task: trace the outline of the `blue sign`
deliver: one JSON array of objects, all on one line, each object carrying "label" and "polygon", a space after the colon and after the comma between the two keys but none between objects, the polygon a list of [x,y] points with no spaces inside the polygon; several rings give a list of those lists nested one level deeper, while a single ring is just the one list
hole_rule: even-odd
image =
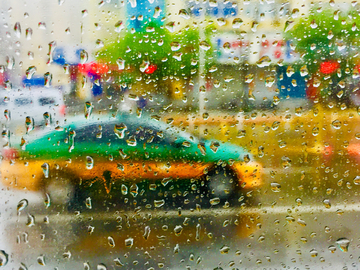
[{"label": "blue sign", "polygon": [[233,2],[223,0],[223,1],[220,0],[215,3],[217,4],[205,3],[199,3],[199,1],[189,1],[189,6],[192,14],[196,16],[200,16],[204,15],[204,11],[206,15],[219,18],[220,17],[228,18],[229,17],[233,17],[237,15],[238,13],[238,9],[237,5],[232,3]]},{"label": "blue sign", "polygon": [[140,0],[132,1],[127,0],[126,4],[127,12],[127,24],[129,28],[133,28],[137,30],[145,30],[149,22],[154,22],[158,25],[163,25],[163,19],[165,16],[165,0],[155,0],[151,1],[147,0]]},{"label": "blue sign", "polygon": [[42,76],[34,76],[30,79],[27,79],[25,76],[22,80],[23,86],[27,87],[36,86],[44,86],[45,84],[45,78]]},{"label": "blue sign", "polygon": [[79,64],[80,62],[80,54],[83,49],[79,48],[71,47],[63,48],[65,47],[56,47],[53,52],[53,55],[52,55],[54,63],[59,65],[70,64]]}]

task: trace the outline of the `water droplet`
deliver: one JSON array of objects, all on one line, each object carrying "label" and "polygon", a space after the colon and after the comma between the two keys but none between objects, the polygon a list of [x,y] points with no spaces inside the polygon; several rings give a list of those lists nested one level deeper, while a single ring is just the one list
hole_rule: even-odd
[{"label": "water droplet", "polygon": [[91,102],[90,101],[86,101],[88,102],[85,102],[84,113],[86,119],[90,119],[89,118],[92,112],[93,106]]},{"label": "water droplet", "polygon": [[44,75],[44,86],[48,88],[50,87],[52,80],[53,77],[51,73],[50,72],[46,72]]},{"label": "water droplet", "polygon": [[25,209],[28,205],[28,201],[27,199],[23,199],[21,200],[20,200],[17,206],[17,211],[19,215],[21,211]]},{"label": "water droplet", "polygon": [[317,136],[319,133],[319,128],[318,127],[314,127],[312,130],[312,134],[313,136]]},{"label": "water droplet", "polygon": [[97,39],[95,43],[96,43],[96,48],[98,49],[104,47],[104,42],[102,40],[98,39]]},{"label": "water droplet", "polygon": [[0,266],[5,266],[8,262],[8,255],[4,250],[0,250]]},{"label": "water droplet", "polygon": [[174,232],[176,236],[180,236],[183,230],[183,227],[180,225],[176,225],[174,229]]},{"label": "water droplet", "polygon": [[318,27],[317,23],[316,23],[315,19],[313,20],[312,21],[310,25],[311,28],[314,29]]},{"label": "water droplet", "polygon": [[126,141],[129,146],[135,146],[137,145],[137,141],[135,136],[131,135],[133,136],[129,136],[129,137]]},{"label": "water droplet", "polygon": [[221,247],[220,250],[221,254],[228,254],[229,250],[230,252],[230,247],[225,245]]},{"label": "water droplet", "polygon": [[360,176],[356,176],[353,181],[355,185],[360,185]]},{"label": "water droplet", "polygon": [[128,187],[126,185],[122,184],[121,187],[122,196],[123,195],[127,195],[128,193]]},{"label": "water droplet", "polygon": [[[23,263],[21,263],[19,269],[20,270],[28,270],[27,266]],[[1,267],[1,263],[0,265]]]},{"label": "water droplet", "polygon": [[266,67],[270,65],[271,64],[271,60],[270,57],[266,55],[266,56],[261,57],[257,62],[257,64],[256,62],[257,66],[263,68],[261,67]]},{"label": "water droplet", "polygon": [[206,51],[210,49],[211,47],[211,45],[206,41],[201,41],[199,44],[200,48]]},{"label": "water droplet", "polygon": [[97,270],[107,270],[107,268],[105,264],[101,263],[97,265]]},{"label": "water droplet", "polygon": [[336,245],[337,243],[341,251],[346,252],[348,252],[348,249],[350,242],[351,241],[346,238],[338,238],[340,239],[336,240]]},{"label": "water droplet", "polygon": [[40,255],[42,256],[37,257],[37,261],[39,265],[43,266],[47,265],[45,263],[45,260],[44,255]]},{"label": "water droplet", "polygon": [[27,40],[31,40],[33,32],[32,28],[27,28],[25,31],[25,35]]},{"label": "water droplet", "polygon": [[25,71],[26,77],[27,79],[31,79],[34,74],[37,70],[38,69],[34,66],[30,66],[26,71],[26,73]]},{"label": "water droplet", "polygon": [[87,62],[88,60],[88,54],[85,50],[81,50],[80,53],[80,63],[83,64]]},{"label": "water droplet", "polygon": [[179,245],[180,244],[176,244],[174,248],[174,254],[178,254],[180,250]]},{"label": "water droplet", "polygon": [[118,125],[116,124],[114,128],[114,131],[118,138],[122,139],[123,137],[124,139],[125,133],[126,129],[127,131],[127,126],[124,124],[122,123]]},{"label": "water droplet", "polygon": [[116,23],[115,24],[115,31],[118,33],[120,33],[123,28],[124,30],[125,25],[124,25],[123,21],[119,20],[121,21],[119,21]]},{"label": "water droplet", "polygon": [[44,201],[46,209],[47,208],[51,205],[51,199],[48,193],[45,193],[45,200]]},{"label": "water droplet", "polygon": [[341,121],[340,120],[336,120],[331,123],[333,124],[331,124],[334,129],[340,129],[342,125]]},{"label": "water droplet", "polygon": [[302,226],[306,226],[307,225],[305,221],[299,218],[297,222],[298,224]]},{"label": "water droplet", "polygon": [[220,145],[218,142],[214,141],[212,141],[210,145],[210,149],[215,153],[217,152],[218,148]]},{"label": "water droplet", "polygon": [[124,70],[125,68],[125,60],[121,59],[123,58],[118,58],[116,61],[116,62],[118,66],[119,71],[120,70]]},{"label": "water droplet", "polygon": [[257,21],[253,21],[251,27],[252,32],[254,32],[254,34],[257,30],[257,28],[259,24]]},{"label": "water droplet", "polygon": [[92,202],[91,197],[87,197],[85,200],[85,204],[88,209],[92,209]]},{"label": "water droplet", "polygon": [[292,223],[295,222],[295,218],[291,216],[286,216],[285,219],[290,225]]},{"label": "water droplet", "polygon": [[175,30],[175,22],[171,21],[173,22],[170,22],[165,26],[167,30],[168,29],[172,34]]},{"label": "water droplet", "polygon": [[151,231],[150,226],[146,226],[145,228],[144,235],[143,236],[146,241],[149,237]]},{"label": "water droplet", "polygon": [[295,8],[292,10],[291,16],[293,19],[297,18],[299,13],[299,9]]},{"label": "water droplet", "polygon": [[182,17],[182,18],[188,20],[186,19],[190,19],[190,15],[188,11],[184,9],[180,9],[182,10],[179,10],[179,16]]},{"label": "water droplet", "polygon": [[26,226],[30,227],[35,226],[35,217],[33,215],[29,214],[28,213],[28,217],[27,221]]},{"label": "water droplet", "polygon": [[236,29],[241,27],[242,23],[243,25],[243,20],[240,18],[235,18],[232,23],[232,27]]},{"label": "water droplet", "polygon": [[127,238],[125,241],[125,245],[127,248],[131,248],[133,246],[134,240],[133,238]]},{"label": "water droplet", "polygon": [[81,11],[83,12],[81,12],[82,14],[83,19],[85,17],[88,15],[88,11],[85,9]]},{"label": "water droplet", "polygon": [[165,200],[163,199],[161,200],[154,200],[154,205],[157,209],[158,208],[164,205],[165,204]]},{"label": "water droplet", "polygon": [[38,24],[38,28],[42,30],[45,30],[46,29],[46,25],[45,22],[39,22]]},{"label": "water droplet", "polygon": [[294,25],[294,21],[286,21],[285,23],[284,32],[286,32],[292,29],[295,24]]},{"label": "water droplet", "polygon": [[47,127],[49,127],[51,123],[51,115],[47,112],[46,111],[43,115],[44,120],[46,128]]},{"label": "water droplet", "polygon": [[114,248],[115,247],[115,243],[114,239],[110,236],[108,238],[108,243],[110,247]]},{"label": "water droplet", "polygon": [[324,206],[328,209],[331,208],[331,204],[329,199],[324,199],[323,202]]},{"label": "water droplet", "polygon": [[301,67],[300,70],[300,75],[303,77],[307,75],[308,75],[308,70],[306,65],[305,65]]},{"label": "water droplet", "polygon": [[93,169],[94,163],[94,161],[92,157],[90,156],[86,156],[86,169],[90,170]]},{"label": "water droplet", "polygon": [[154,9],[153,19],[154,18],[158,18],[160,15],[162,10],[161,9],[159,6],[156,6]]},{"label": "water droplet", "polygon": [[121,262],[120,258],[117,258],[113,260],[115,264],[115,265],[121,267],[125,265]]},{"label": "water droplet", "polygon": [[335,253],[336,249],[336,247],[332,245],[331,244],[328,248],[331,253]]},{"label": "water droplet", "polygon": [[176,41],[173,42],[169,45],[171,45],[171,50],[173,51],[177,51],[181,48],[181,44],[178,42],[174,42]]},{"label": "water droplet", "polygon": [[11,56],[12,57],[7,56],[6,58],[7,68],[11,70],[12,70],[15,64],[15,58]]},{"label": "water droplet", "polygon": [[217,198],[210,199],[210,202],[211,206],[214,206],[219,204],[220,202],[220,198],[216,197]]},{"label": "water droplet", "polygon": [[42,170],[45,178],[48,178],[49,176],[49,164],[47,163],[45,163],[41,165]]},{"label": "water droplet", "polygon": [[225,18],[221,17],[222,18],[218,18],[217,21],[217,22],[219,26],[223,26],[227,23],[226,22]]},{"label": "water droplet", "polygon": [[280,122],[279,121],[275,121],[275,123],[274,121],[271,127],[272,130],[274,130],[278,129],[279,125],[280,127]]},{"label": "water droplet", "polygon": [[71,252],[69,251],[65,252],[62,254],[62,255],[64,259],[70,259],[71,257]]},{"label": "water droplet", "polygon": [[281,185],[278,183],[275,182],[271,183],[271,190],[274,192],[280,192],[281,190]]},{"label": "water droplet", "polygon": [[17,38],[20,38],[21,34],[21,29],[20,22],[16,22],[14,26],[14,31]]},{"label": "water droplet", "polygon": [[130,188],[130,194],[134,197],[136,197],[138,194],[138,187],[135,183],[131,185]]},{"label": "water droplet", "polygon": [[200,236],[201,226],[202,225],[198,224],[197,223],[196,228],[195,240],[198,241],[200,240]]}]

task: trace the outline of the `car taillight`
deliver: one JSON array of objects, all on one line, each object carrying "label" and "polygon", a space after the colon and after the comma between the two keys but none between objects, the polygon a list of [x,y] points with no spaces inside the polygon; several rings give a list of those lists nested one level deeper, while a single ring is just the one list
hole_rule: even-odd
[{"label": "car taillight", "polygon": [[4,159],[8,160],[15,159],[19,157],[19,153],[16,149],[12,148],[4,148],[2,151],[2,155]]},{"label": "car taillight", "polygon": [[65,116],[66,110],[66,105],[60,105],[59,108],[59,113],[61,116]]}]

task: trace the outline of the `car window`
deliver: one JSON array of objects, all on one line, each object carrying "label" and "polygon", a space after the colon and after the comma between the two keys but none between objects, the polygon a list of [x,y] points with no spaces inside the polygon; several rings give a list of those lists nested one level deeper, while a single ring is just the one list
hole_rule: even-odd
[{"label": "car window", "polygon": [[[125,123],[119,121],[120,122],[104,123],[92,124],[86,125],[86,124],[82,127],[74,129],[76,133],[76,141],[81,142],[115,142],[121,139],[116,134],[115,129],[115,125],[121,125]],[[145,123],[145,125],[140,125],[131,123],[127,125],[125,124],[126,128],[124,135],[123,142],[132,137],[135,138],[138,142],[147,143],[158,143],[165,142],[164,136],[164,132],[158,129],[154,129],[153,127],[149,126]],[[169,143],[169,139],[165,141]]]}]

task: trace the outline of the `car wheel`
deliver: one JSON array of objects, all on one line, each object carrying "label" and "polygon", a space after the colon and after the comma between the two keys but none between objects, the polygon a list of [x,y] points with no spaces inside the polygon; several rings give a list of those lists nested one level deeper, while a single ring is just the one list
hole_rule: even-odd
[{"label": "car wheel", "polygon": [[49,176],[49,178],[45,179],[45,192],[49,195],[50,199],[50,204],[55,205],[63,205],[71,203],[74,199],[75,193],[75,187],[68,176],[57,175],[55,176]]},{"label": "car wheel", "polygon": [[207,182],[208,196],[210,200],[211,205],[215,205],[219,203],[223,204],[223,203],[231,201],[236,197],[238,187],[238,183],[235,172],[226,167],[217,166],[206,175]]}]

